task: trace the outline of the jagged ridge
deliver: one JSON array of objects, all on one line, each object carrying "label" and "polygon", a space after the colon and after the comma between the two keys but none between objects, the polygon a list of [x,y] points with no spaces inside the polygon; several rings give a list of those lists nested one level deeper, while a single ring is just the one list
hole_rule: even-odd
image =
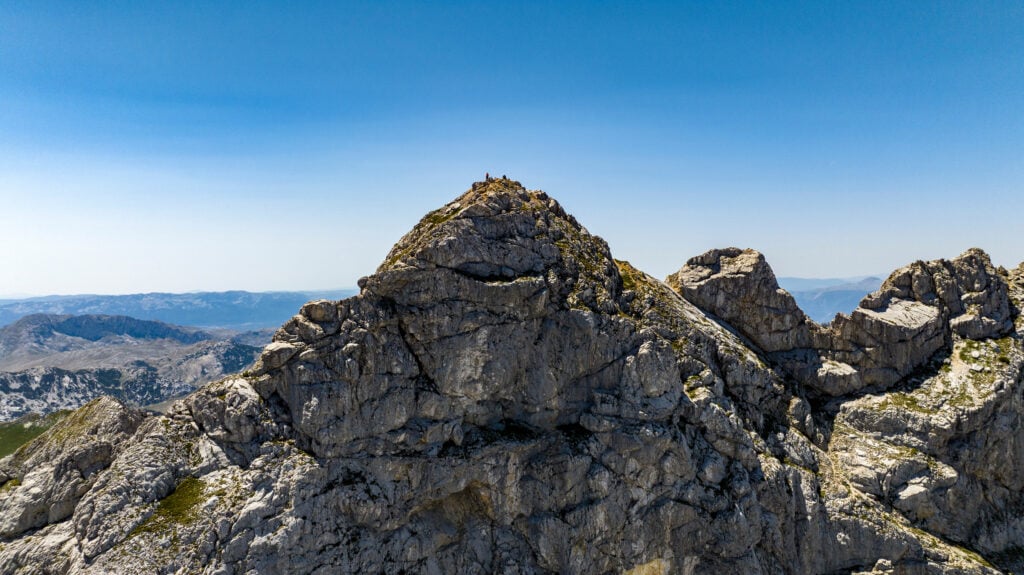
[{"label": "jagged ridge", "polygon": [[[786,363],[789,352],[828,349],[805,318],[731,315],[724,305],[738,297],[753,309],[786,307],[763,257],[730,249],[690,261],[695,281],[687,273],[669,282],[711,315],[665,285],[620,261],[545,194],[502,178],[481,182],[451,204],[427,216],[398,243],[375,274],[361,281],[362,294],[339,302],[313,301],[279,331],[252,373],[212,384],[176,405],[170,416],[143,419],[129,442],[118,435],[136,426],[133,411],[107,404],[84,411],[78,421],[123,421],[64,506],[71,514],[45,517],[25,512],[54,497],[47,473],[31,474],[25,462],[36,452],[58,459],[108,437],[102,431],[75,443],[76,426],[61,422],[14,457],[0,460],[2,516],[22,518],[2,526],[4,564],[63,572],[148,572],[147,561],[169,572],[694,573],[822,573],[896,569],[906,573],[993,573],[990,561],[1016,569],[1021,541],[1019,515],[1003,512],[1021,507],[1021,403],[1021,347],[1015,331],[994,343],[1007,360],[976,380],[961,379],[961,360],[892,383],[909,386],[871,396],[808,386],[809,376]],[[999,322],[1000,307],[959,314],[948,302],[934,305],[894,279],[887,302],[912,301],[938,309],[944,330],[963,314]],[[953,352],[976,361],[992,349],[974,339],[969,320],[951,336]],[[997,275],[1020,306],[1020,273]],[[935,410],[938,417],[917,417],[898,402]],[[730,296],[701,299],[718,285],[736,287]],[[976,391],[965,404],[949,401],[966,386]],[[715,275],[738,262],[737,283]],[[988,275],[980,255],[962,264]]]},{"label": "jagged ridge", "polygon": [[922,366],[941,350],[950,351],[955,336],[977,340],[1001,337],[1014,329],[1005,271],[997,273],[984,251],[973,248],[952,261],[916,262],[893,273],[876,292],[868,295],[850,315],[839,314],[828,327],[819,326],[804,315],[791,295],[780,287],[762,255],[754,250],[727,249],[710,251],[692,259],[666,282],[692,302],[730,324],[778,362],[789,375],[816,392],[834,396],[845,395],[868,388],[886,389]]}]

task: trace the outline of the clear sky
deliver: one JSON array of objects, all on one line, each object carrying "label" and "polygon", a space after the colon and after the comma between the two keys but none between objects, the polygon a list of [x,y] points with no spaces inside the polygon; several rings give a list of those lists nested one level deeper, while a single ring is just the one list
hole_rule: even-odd
[{"label": "clear sky", "polygon": [[825,277],[885,273],[912,260],[952,257],[977,244],[999,264],[1015,267],[1024,257],[1024,2],[907,2],[278,2],[0,2],[0,294],[121,293],[147,291],[311,289],[345,287],[373,271],[393,243],[425,213],[454,198],[486,173],[507,175],[553,195],[591,231],[607,239],[614,254],[661,278],[706,249],[731,245],[761,249],[780,276]]}]

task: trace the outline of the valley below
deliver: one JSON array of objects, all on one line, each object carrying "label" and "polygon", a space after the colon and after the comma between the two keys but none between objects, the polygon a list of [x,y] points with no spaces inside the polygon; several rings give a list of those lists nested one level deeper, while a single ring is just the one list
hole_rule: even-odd
[{"label": "valley below", "polygon": [[227,330],[207,331],[121,316],[33,314],[0,328],[0,423],[32,413],[43,415],[62,409],[74,409],[102,395],[113,396],[134,406],[146,406],[184,395],[213,380],[242,370],[255,360],[262,346],[271,336],[271,331],[240,333]]}]

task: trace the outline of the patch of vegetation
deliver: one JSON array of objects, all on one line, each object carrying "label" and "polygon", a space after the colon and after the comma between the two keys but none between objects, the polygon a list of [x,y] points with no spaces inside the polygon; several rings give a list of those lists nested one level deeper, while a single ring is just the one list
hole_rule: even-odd
[{"label": "patch of vegetation", "polygon": [[458,212],[458,210],[452,210],[448,213],[444,213],[446,208],[441,208],[430,212],[421,219],[421,223],[425,223],[433,226],[437,226],[446,222],[453,218]]},{"label": "patch of vegetation", "polygon": [[934,535],[917,527],[911,526],[903,526],[907,531],[915,535],[919,541],[927,547],[933,549],[940,549],[944,547],[947,549],[954,550],[960,553],[961,559],[990,568],[995,568],[990,562],[978,553],[972,550],[940,539]]},{"label": "patch of vegetation", "polygon": [[225,374],[237,372],[253,363],[254,357],[258,357],[260,349],[256,347],[246,345],[236,344],[225,349],[221,355],[220,360]]},{"label": "patch of vegetation", "polygon": [[959,359],[965,363],[971,363],[976,360],[970,355],[972,351],[982,351],[979,342],[974,340],[964,340],[958,354]]},{"label": "patch of vegetation", "polygon": [[636,276],[638,272],[629,262],[621,260],[614,260],[619,270],[623,285],[623,289],[635,291],[638,287]]},{"label": "patch of vegetation", "polygon": [[[992,393],[992,384],[1001,374],[1005,375],[1006,368],[1012,365],[1016,347],[1016,340],[1012,335],[1003,338],[981,342],[970,340],[965,341],[958,345],[963,347],[959,350],[958,357],[971,368],[967,375],[967,381],[974,388],[973,392],[980,397],[984,398]],[[970,354],[975,351],[979,352],[979,357],[975,358]]]},{"label": "patch of vegetation", "polygon": [[678,356],[683,356],[687,355],[687,348],[689,341],[687,337],[681,337],[670,342],[671,346]]},{"label": "patch of vegetation", "polygon": [[406,244],[406,248],[396,252],[398,245],[393,248],[392,252],[382,265],[380,269],[389,267],[416,251],[429,237],[432,230],[455,217],[461,210],[451,209],[449,205],[427,213],[407,236],[403,239]]},{"label": "patch of vegetation", "polygon": [[911,411],[927,414],[934,414],[939,411],[933,407],[922,405],[917,397],[913,393],[901,392],[894,392],[886,395],[878,405],[878,410],[884,410],[891,407],[898,410]]},{"label": "patch of vegetation", "polygon": [[670,317],[676,315],[670,311],[675,305],[674,294],[668,286],[632,266],[628,261],[620,260],[613,260],[616,265],[623,283],[623,290],[630,290],[635,292],[635,297],[643,301],[649,301],[660,313],[664,317]]},{"label": "patch of vegetation", "polygon": [[1019,354],[1017,339],[1013,335],[998,339],[982,340],[956,339],[950,359],[938,365],[938,369],[931,375],[924,374],[921,386],[887,394],[880,402],[874,405],[876,409],[883,410],[889,408],[900,409],[928,415],[933,415],[949,407],[970,409],[984,401],[994,393],[994,384],[1000,377],[1007,377],[1009,368],[1013,366]]},{"label": "patch of vegetation", "polygon": [[4,483],[0,488],[0,493],[4,493],[17,487],[21,484],[20,480],[16,478],[12,478]]},{"label": "patch of vegetation", "polygon": [[148,519],[134,529],[129,536],[130,537],[143,533],[161,533],[166,532],[177,526],[191,524],[199,518],[199,505],[204,501],[206,488],[205,484],[202,480],[192,477],[186,477],[176,488],[173,492],[159,502],[155,511]]},{"label": "patch of vegetation", "polygon": [[90,431],[96,415],[96,410],[104,398],[99,398],[91,401],[76,410],[65,412],[66,416],[59,421],[59,425],[54,425],[49,437],[51,441],[62,442],[80,437]]},{"label": "patch of vegetation", "polygon": [[124,381],[124,375],[119,369],[105,368],[95,370],[96,383],[104,390],[115,392],[122,389]]},{"label": "patch of vegetation", "polygon": [[684,383],[684,390],[688,391],[700,385],[702,381],[702,377],[698,374],[689,376]]},{"label": "patch of vegetation", "polygon": [[[988,363],[986,356],[988,353],[995,352],[1001,362],[1009,364],[1010,354],[1014,346],[1014,339],[1012,335],[998,339],[992,340],[985,342],[974,340],[965,340],[959,345],[960,349],[958,355],[959,359],[965,363]],[[979,358],[974,358],[971,354],[975,351],[979,352]],[[995,348],[990,349],[990,343],[995,343]]]},{"label": "patch of vegetation", "polygon": [[597,278],[603,277],[608,271],[608,261],[604,258],[605,246],[597,237],[588,235],[584,231],[574,229],[568,224],[559,225],[564,236],[554,242],[561,252],[563,259],[575,261],[579,266],[586,276]]},{"label": "patch of vegetation", "polygon": [[67,409],[41,417],[35,414],[30,414],[10,422],[0,423],[0,459],[16,451],[21,447],[48,430],[70,413]]}]

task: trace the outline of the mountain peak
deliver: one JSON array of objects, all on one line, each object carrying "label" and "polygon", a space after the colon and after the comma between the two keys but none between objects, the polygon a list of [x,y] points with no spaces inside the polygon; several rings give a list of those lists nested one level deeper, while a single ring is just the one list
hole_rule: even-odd
[{"label": "mountain peak", "polygon": [[499,277],[511,277],[541,270],[553,260],[551,250],[545,250],[534,240],[545,235],[553,220],[559,220],[557,227],[580,229],[579,224],[565,212],[557,202],[541,191],[529,191],[518,182],[503,177],[474,183],[470,189],[448,204],[425,215],[416,226],[393,247],[377,271],[381,272],[398,267],[447,267],[470,273]]},{"label": "mountain peak", "polygon": [[[848,320],[825,330],[802,317],[759,252],[729,248],[694,257],[673,279],[679,292],[622,262],[547,196],[508,179],[487,179],[419,222],[351,299],[309,302],[279,330],[252,371],[212,383],[174,405],[167,416],[143,420],[130,441],[115,440],[79,473],[90,482],[52,490],[54,472],[82,459],[89,437],[51,444],[82,426],[66,426],[30,446],[38,469],[11,458],[0,460],[0,516],[33,520],[0,522],[0,561],[39,572],[59,557],[69,572],[127,572],[132,565],[161,565],[166,572],[343,572],[474,573],[833,573],[865,570],[977,575],[997,572],[972,550],[1013,564],[1021,543],[1019,517],[1004,510],[1024,507],[1024,436],[1018,426],[1024,355],[1018,336],[982,341],[1011,331],[999,294],[1009,280],[1017,307],[1023,298],[1019,278],[990,271],[982,256],[909,265]],[[952,339],[947,369],[915,363]]]},{"label": "mountain peak", "polygon": [[[552,198],[542,191],[528,190],[517,182],[503,177],[475,183],[469,190],[445,206],[429,213],[395,245],[374,275],[360,280],[360,287],[382,296],[406,299],[412,294],[430,296],[438,286],[457,285],[461,278],[484,282],[539,281],[551,292],[551,300],[610,313],[617,309],[615,298],[622,288],[619,271],[604,240],[589,233]],[[423,288],[408,289],[412,281]]]},{"label": "mountain peak", "polygon": [[787,350],[808,346],[810,342],[809,321],[789,293],[779,287],[775,274],[761,253],[755,250],[731,247],[723,249],[714,249],[688,260],[686,265],[666,279],[668,284],[692,303],[730,323],[764,350],[770,352]]},{"label": "mountain peak", "polygon": [[464,196],[474,193],[481,193],[483,194],[509,192],[518,193],[529,192],[520,182],[511,179],[504,175],[499,178],[493,178],[488,175],[484,180],[474,182],[471,186],[471,188]]}]

